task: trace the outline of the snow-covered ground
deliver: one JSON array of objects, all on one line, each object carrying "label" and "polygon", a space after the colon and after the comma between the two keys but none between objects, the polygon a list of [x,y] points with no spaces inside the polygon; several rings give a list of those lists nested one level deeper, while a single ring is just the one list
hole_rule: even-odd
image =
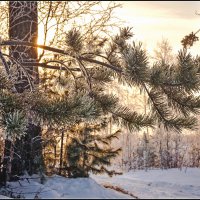
[{"label": "snow-covered ground", "polygon": [[[48,178],[44,184],[40,184],[37,178],[33,177],[27,180],[25,179],[18,182],[13,182],[9,183],[9,189],[16,198],[18,194],[21,196],[17,198],[35,199],[37,198],[44,199],[124,199],[131,198],[130,196],[114,191],[116,190],[107,189],[96,183],[96,181],[91,178],[80,178],[72,179],[66,178],[59,176],[53,176]],[[5,197],[0,195],[0,199],[4,199]]]},{"label": "snow-covered ground", "polygon": [[163,198],[172,199],[200,199],[200,169],[194,168],[188,168],[186,171],[184,167],[181,172],[179,169],[157,170],[150,170],[146,172],[142,170],[138,171],[130,171],[121,175],[115,176],[111,178],[106,175],[92,175],[92,178],[96,180],[99,183],[105,185],[110,185],[117,186],[126,190],[133,194],[139,198],[144,199],[148,198],[149,199],[165,199]]},{"label": "snow-covered ground", "polygon": [[0,194],[0,199],[9,199],[11,198],[1,195]]},{"label": "snow-covered ground", "polygon": [[[40,184],[39,180],[34,176],[28,180],[25,179],[18,182],[9,183],[9,190],[11,190],[15,196],[20,195],[26,198],[32,199],[36,198],[49,199],[95,199],[119,199],[134,198],[129,195],[123,194],[112,189],[107,189],[100,185],[108,185],[123,189],[125,191],[141,199],[165,199],[163,198],[172,199],[200,199],[200,169],[194,168],[188,168],[186,171],[184,167],[181,172],[179,169],[159,170],[150,170],[146,172],[142,170],[138,171],[131,171],[127,172],[122,175],[113,176],[112,178],[106,175],[91,175],[91,178],[84,178],[70,179],[59,176],[54,176],[46,178],[45,184]],[[0,195],[0,199],[4,199],[4,197]]]}]

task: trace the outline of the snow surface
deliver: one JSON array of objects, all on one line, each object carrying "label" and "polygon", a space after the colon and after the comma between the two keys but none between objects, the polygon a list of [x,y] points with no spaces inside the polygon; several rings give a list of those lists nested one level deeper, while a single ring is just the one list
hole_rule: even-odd
[{"label": "snow surface", "polygon": [[[14,196],[21,195],[21,198],[29,199],[33,199],[37,197],[41,199],[74,199],[123,199],[132,198],[128,195],[125,195],[114,190],[104,188],[103,186],[99,185],[96,181],[91,178],[81,178],[71,179],[55,175],[56,176],[48,177],[47,176],[46,181],[43,185],[39,183],[39,179],[35,176],[31,177],[32,179],[28,179],[21,180],[17,182],[12,182],[8,183],[9,187],[9,190],[12,190]],[[0,199],[4,199],[4,196],[0,196]]]},{"label": "snow surface", "polygon": [[0,199],[9,199],[11,198],[1,195],[0,194]]},{"label": "snow surface", "polygon": [[139,198],[144,199],[165,199],[163,198],[172,199],[200,199],[200,168],[189,168],[187,169],[183,168],[182,170],[178,169],[158,170],[150,170],[146,172],[143,170],[135,171],[131,171],[127,172],[122,175],[118,175],[111,178],[106,175],[92,175],[92,177],[100,184],[117,186],[133,194]]},{"label": "snow surface", "polygon": [[[33,176],[28,180],[25,179],[18,182],[13,182],[9,183],[9,187],[15,195],[19,194],[23,195],[27,199],[33,199],[37,196],[38,198],[45,199],[115,199],[121,199],[132,198],[131,196],[123,194],[111,189],[107,189],[100,185],[106,185],[117,186],[132,194],[141,199],[188,199],[200,199],[200,168],[189,168],[187,169],[183,168],[181,172],[179,169],[157,170],[149,170],[146,172],[143,170],[135,171],[131,171],[127,172],[122,175],[113,176],[112,178],[106,175],[91,175],[91,178],[81,178],[71,179],[62,177],[56,175],[51,177],[47,177],[45,183],[41,184],[37,176]],[[0,199],[5,199],[6,197],[0,195]]]}]

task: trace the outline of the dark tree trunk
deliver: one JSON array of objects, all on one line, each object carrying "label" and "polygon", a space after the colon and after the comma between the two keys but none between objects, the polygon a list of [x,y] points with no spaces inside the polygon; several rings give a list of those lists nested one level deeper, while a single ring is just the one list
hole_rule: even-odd
[{"label": "dark tree trunk", "polygon": [[[29,119],[30,122],[27,128],[27,133],[25,137],[21,139],[16,141],[14,151],[15,152],[13,161],[12,162],[12,178],[15,175],[21,175],[26,170],[30,175],[37,172],[40,167],[42,159],[41,132],[41,128],[31,123],[31,119]],[[37,43],[38,29],[37,1],[9,1],[9,37],[11,40],[26,41],[34,43]],[[30,79],[33,84],[38,83],[38,68],[34,67],[17,66],[17,79],[18,81],[15,86],[18,93],[23,93],[25,90],[30,89]],[[10,56],[12,57],[10,61],[10,68],[15,66],[12,64],[27,62],[36,62],[38,57],[37,48],[21,46],[11,46],[10,49]],[[8,143],[10,142],[6,141],[6,148],[9,148]],[[5,157],[9,154],[5,151]]]},{"label": "dark tree trunk", "polygon": [[[37,2],[35,1],[29,1],[31,2],[23,1],[10,1],[9,4],[9,38],[12,40],[17,40],[31,42],[33,43],[37,43],[38,31],[38,21],[37,6]],[[10,48],[10,55],[15,59],[21,63],[24,62],[37,62],[38,55],[37,50],[37,48],[21,46],[13,46],[11,47]],[[19,93],[23,92],[25,89],[29,89],[30,85],[26,76],[26,73],[24,73],[23,69],[19,69],[19,75],[18,77],[19,83],[17,83],[16,88]],[[37,82],[38,80],[38,72],[36,67],[24,67],[33,82]]]},{"label": "dark tree trunk", "polygon": [[6,139],[5,141],[4,156],[3,163],[2,161],[3,167],[1,168],[0,175],[0,186],[5,186],[6,184],[8,173],[8,169],[9,157],[10,153],[11,143],[10,141]]},{"label": "dark tree trunk", "polygon": [[59,175],[63,174],[62,173],[63,161],[63,146],[64,134],[64,130],[61,130],[62,135],[61,136],[61,141],[60,154],[60,162]]}]

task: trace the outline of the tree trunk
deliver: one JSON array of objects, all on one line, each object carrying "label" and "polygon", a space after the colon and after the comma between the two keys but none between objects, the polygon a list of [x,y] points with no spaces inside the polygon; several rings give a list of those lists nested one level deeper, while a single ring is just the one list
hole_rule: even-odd
[{"label": "tree trunk", "polygon": [[60,154],[60,162],[59,175],[63,174],[62,173],[63,161],[63,147],[64,143],[63,145],[64,137],[64,131],[62,128],[61,133],[62,133],[61,137],[61,141]]},{"label": "tree trunk", "polygon": [[14,152],[13,142],[12,144],[11,142],[10,153],[10,158],[9,156],[8,166],[7,171],[8,169],[7,174],[7,181],[9,181],[11,176],[12,168],[12,163]]},{"label": "tree trunk", "polygon": [[[10,1],[9,4],[9,36],[10,40],[26,41],[27,42],[37,43],[38,31],[38,21],[37,6],[37,2],[35,1],[25,2],[27,1]],[[37,50],[37,48],[21,46],[11,46],[10,49],[10,55],[16,60],[20,63],[25,62],[37,62],[38,55]],[[23,92],[25,89],[29,89],[31,87],[27,78],[27,74],[28,74],[31,80],[31,81],[36,82],[38,81],[38,71],[37,67],[24,67],[24,68],[26,72],[25,73],[23,69],[18,68],[18,74],[19,72],[18,81],[20,81],[16,84],[16,88],[19,93]],[[13,59],[12,62],[14,61]]]},{"label": "tree trunk", "polygon": [[[16,154],[15,153],[12,163],[12,175],[21,175],[25,170],[31,175],[38,172],[38,166],[40,166],[41,168],[42,160],[41,131],[40,126],[33,125],[30,118],[29,120],[29,124],[27,128],[27,133],[25,137],[21,139],[16,141],[14,150]],[[10,40],[26,41],[27,42],[37,43],[38,31],[38,24],[37,1],[31,1],[29,2],[25,1],[9,1],[9,36]],[[22,93],[26,90],[30,90],[31,86],[30,82],[32,82],[34,86],[38,81],[39,76],[37,67],[29,67],[21,66],[19,63],[17,66],[17,81],[15,85],[16,89],[18,93]],[[9,50],[10,58],[10,69],[14,68],[17,63],[30,62],[28,63],[36,62],[38,57],[37,48],[21,46],[11,46]],[[6,143],[10,144],[7,140]],[[15,156],[17,154],[20,156]]]}]

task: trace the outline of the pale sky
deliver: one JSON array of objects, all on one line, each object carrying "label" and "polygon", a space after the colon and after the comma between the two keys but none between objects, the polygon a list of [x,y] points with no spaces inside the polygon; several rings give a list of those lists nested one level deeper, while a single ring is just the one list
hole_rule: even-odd
[{"label": "pale sky", "polygon": [[[195,14],[195,12],[200,12],[200,1],[117,1],[123,5],[123,7],[119,9],[117,13],[120,18],[126,21],[129,26],[133,27],[134,37],[137,40],[141,40],[150,52],[155,48],[157,42],[161,41],[162,37],[167,38],[172,46],[173,46],[174,52],[178,52],[178,50],[182,47],[180,42],[184,36],[190,34],[192,31],[195,32],[200,28],[200,15]],[[199,40],[190,50],[193,55],[200,54],[200,42]],[[200,32],[198,35],[200,39]]]}]

